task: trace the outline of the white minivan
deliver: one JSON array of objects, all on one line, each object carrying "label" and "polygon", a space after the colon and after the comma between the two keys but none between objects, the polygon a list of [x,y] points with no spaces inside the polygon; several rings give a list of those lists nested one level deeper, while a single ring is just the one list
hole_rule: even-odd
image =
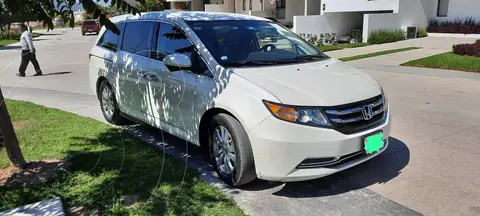
[{"label": "white minivan", "polygon": [[115,33],[103,27],[90,55],[89,68],[91,87],[98,96],[103,114],[108,122],[119,125],[129,122],[144,123],[160,129],[201,147],[223,181],[232,186],[244,185],[256,179],[285,182],[315,179],[341,171],[366,161],[378,155],[387,148],[391,121],[388,102],[382,88],[376,80],[344,63],[328,56],[290,30],[268,19],[238,14],[222,13],[164,11],[114,17],[110,20],[118,26],[119,32]]}]

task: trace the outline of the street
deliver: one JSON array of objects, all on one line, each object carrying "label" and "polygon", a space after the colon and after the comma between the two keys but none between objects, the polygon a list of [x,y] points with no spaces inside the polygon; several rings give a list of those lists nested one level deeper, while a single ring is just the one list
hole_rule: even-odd
[{"label": "street", "polygon": [[[220,184],[221,188],[233,196],[236,202],[250,215],[480,215],[480,150],[478,149],[480,137],[480,95],[480,75],[466,72],[414,68],[377,64],[372,60],[352,61],[352,65],[364,71],[380,81],[387,95],[392,108],[392,135],[388,149],[378,157],[353,168],[325,178],[305,182],[287,183],[272,183],[259,180],[252,185],[239,189],[232,189]],[[26,78],[15,77],[20,61],[20,48],[14,45],[11,49],[0,49],[0,83],[6,98],[31,101],[38,104],[69,111],[105,122],[94,94],[89,87],[88,70],[88,54],[96,39],[96,35],[82,36],[79,29],[57,29],[33,40],[37,49],[38,60],[46,77],[33,77],[33,66],[29,65]],[[200,162],[198,152],[183,141],[164,135],[158,130],[142,126],[128,130],[151,144],[166,143],[159,147],[179,157],[186,153],[193,156],[187,162],[192,167],[200,170],[204,176],[211,176],[212,170]]]}]

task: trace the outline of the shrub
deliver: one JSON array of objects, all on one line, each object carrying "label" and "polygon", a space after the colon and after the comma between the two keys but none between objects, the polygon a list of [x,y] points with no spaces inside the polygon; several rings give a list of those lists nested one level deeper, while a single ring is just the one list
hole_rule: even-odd
[{"label": "shrub", "polygon": [[368,43],[373,44],[380,44],[394,42],[398,41],[405,40],[405,32],[402,30],[378,30],[371,33],[368,39]]},{"label": "shrub", "polygon": [[356,28],[358,29],[353,29],[346,35],[355,41],[355,43],[359,43],[362,42],[362,33],[363,35],[362,29],[360,29]]},{"label": "shrub", "polygon": [[431,20],[427,29],[428,32],[437,33],[452,33],[473,34],[480,34],[480,22],[478,22],[474,19],[470,17],[469,17],[464,20],[457,19],[452,21],[453,20],[438,21],[440,20]]},{"label": "shrub", "polygon": [[480,46],[480,39],[477,39],[475,42],[475,44],[479,44]]},{"label": "shrub", "polygon": [[474,43],[476,44],[461,44],[453,45],[453,52],[456,54],[460,55],[464,55],[471,56],[480,57],[480,44]]},{"label": "shrub", "polygon": [[423,37],[427,37],[428,35],[426,28],[418,28],[417,31],[417,37],[421,38]]}]

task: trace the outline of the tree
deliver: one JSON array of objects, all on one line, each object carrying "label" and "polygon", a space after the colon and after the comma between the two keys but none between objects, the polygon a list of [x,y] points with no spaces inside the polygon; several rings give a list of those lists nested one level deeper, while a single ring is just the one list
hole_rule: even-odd
[{"label": "tree", "polygon": [[14,166],[21,169],[25,167],[26,163],[19,145],[13,125],[10,118],[2,92],[0,87],[0,132],[3,139],[3,143],[7,152],[9,159]]},{"label": "tree", "polygon": [[[58,15],[73,28],[75,24],[74,15],[72,8],[77,2],[77,0],[0,0],[0,15],[6,15],[11,23],[13,19],[23,22],[36,18],[42,21],[49,30],[54,30],[53,19]],[[16,167],[22,169],[26,166],[26,162],[24,158],[11,120],[8,111],[2,92],[0,87],[0,133],[10,161]],[[98,19],[100,26],[104,26],[116,34],[120,33],[117,27],[107,18],[106,13],[98,4],[99,0],[78,0],[82,5],[86,12],[92,14],[95,19]],[[102,0],[106,3],[110,1],[111,7],[115,7],[119,10],[126,12],[135,14],[139,13],[139,9],[127,3],[127,0]],[[137,0],[142,7],[146,0]],[[155,10],[160,10],[164,8],[159,8]],[[1,22],[2,17],[0,17]]]},{"label": "tree", "polygon": [[166,6],[167,2],[164,0],[145,0],[145,2],[144,4],[140,4],[138,5],[138,9],[140,12],[155,11],[159,11],[163,10],[168,7]]}]

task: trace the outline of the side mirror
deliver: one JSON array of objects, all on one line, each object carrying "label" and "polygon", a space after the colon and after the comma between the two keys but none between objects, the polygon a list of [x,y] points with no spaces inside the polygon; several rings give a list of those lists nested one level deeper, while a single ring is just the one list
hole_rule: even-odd
[{"label": "side mirror", "polygon": [[189,69],[192,65],[192,63],[189,57],[183,54],[179,54],[175,53],[166,56],[163,61],[164,65],[172,71],[184,69]]}]

